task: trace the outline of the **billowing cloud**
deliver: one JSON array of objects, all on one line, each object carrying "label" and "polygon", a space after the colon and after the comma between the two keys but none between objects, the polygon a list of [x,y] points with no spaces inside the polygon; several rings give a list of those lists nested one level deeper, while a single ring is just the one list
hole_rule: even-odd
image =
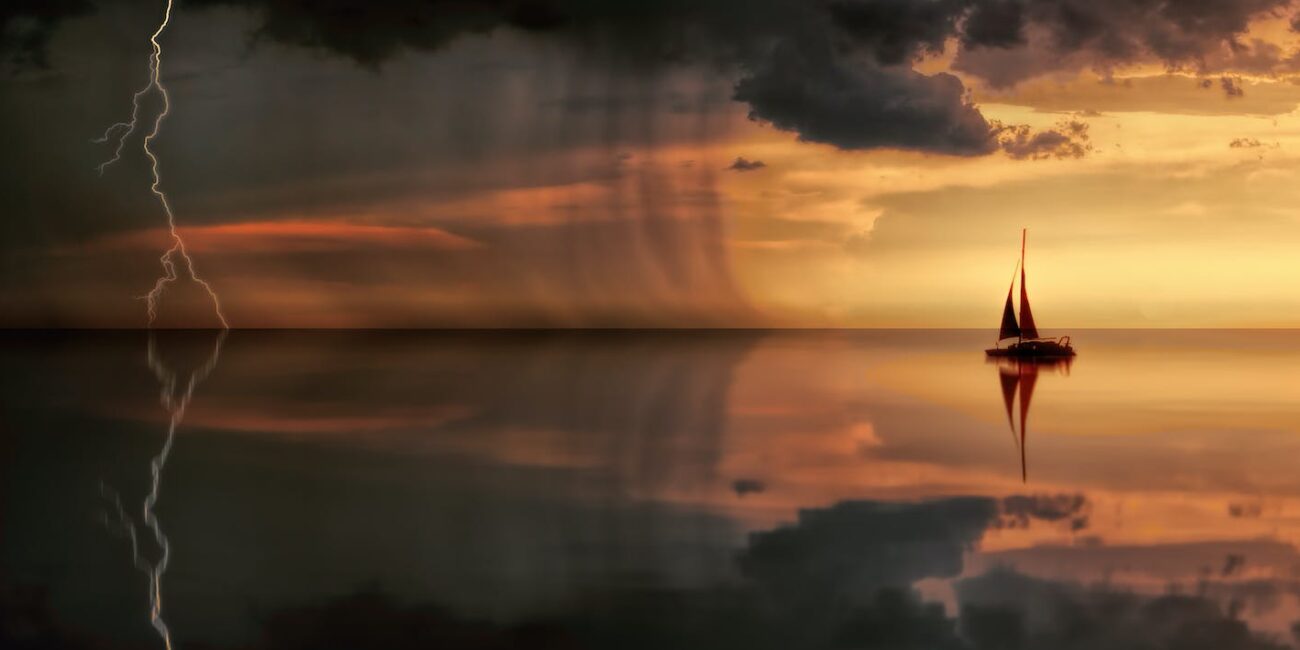
[{"label": "billowing cloud", "polygon": [[760,169],[765,168],[766,164],[760,160],[752,160],[742,157],[737,157],[727,169],[729,170],[741,172],[754,171]]},{"label": "billowing cloud", "polygon": [[[1289,8],[1291,0],[1236,0],[1221,2],[1167,2],[1160,0],[1106,0],[1084,3],[1070,0],[972,0],[969,15],[975,19],[985,12],[998,11],[1004,22],[980,39],[982,32],[970,29],[961,33],[963,45],[952,66],[1001,88],[1050,73],[1091,68],[1106,72],[1120,65],[1149,61],[1159,62],[1172,69],[1192,69],[1204,72],[1273,68],[1286,58],[1280,51],[1240,42],[1252,19],[1276,14]],[[987,21],[981,18],[965,23],[983,29]]]},{"label": "billowing cloud", "polygon": [[366,65],[376,66],[403,49],[437,50],[458,35],[508,27],[560,37],[583,47],[603,48],[607,61],[654,67],[685,61],[716,61],[743,71],[733,97],[750,105],[752,118],[798,134],[801,139],[848,149],[896,148],[959,155],[987,154],[997,149],[988,123],[970,101],[959,79],[947,74],[925,75],[912,69],[909,62],[920,53],[938,51],[955,28],[963,3],[869,3],[844,1],[830,4],[826,9],[795,2],[776,2],[740,7],[726,0],[689,4],[668,3],[629,7],[566,1],[531,3],[502,2],[467,6],[457,3],[358,3],[340,0],[324,7],[263,3],[250,0],[214,0],[213,4],[235,4],[255,8],[264,16],[260,34],[276,41],[340,53]]},{"label": "billowing cloud", "polygon": [[902,1],[880,0],[834,0],[827,5],[831,20],[844,31],[853,43],[870,54],[878,62],[888,65],[907,63],[923,55],[942,52],[946,40],[958,30],[958,20],[970,4],[965,0]]},{"label": "billowing cloud", "polygon": [[787,42],[777,47],[766,62],[736,85],[735,98],[751,105],[750,118],[766,121],[783,130],[796,132],[803,141],[831,144],[842,149],[896,148],[938,152],[956,155],[980,155],[994,150],[990,125],[966,96],[960,80],[945,73],[929,76],[901,66],[881,66],[867,60],[847,61],[834,54],[830,45],[820,44],[805,48]]},{"label": "billowing cloud", "polygon": [[1093,148],[1089,142],[1088,124],[1077,120],[1068,120],[1058,124],[1055,128],[1034,132],[1026,126],[998,126],[998,145],[1011,157],[1018,160],[1040,160],[1050,158],[1082,158]]}]

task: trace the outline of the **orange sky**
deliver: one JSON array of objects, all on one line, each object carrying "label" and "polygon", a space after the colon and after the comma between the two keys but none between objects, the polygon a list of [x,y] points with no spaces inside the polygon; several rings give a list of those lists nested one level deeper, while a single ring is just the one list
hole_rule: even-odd
[{"label": "orange sky", "polygon": [[[912,64],[918,72],[955,72],[986,120],[1044,132],[1072,122],[1087,124],[1084,156],[1017,160],[1002,152],[963,157],[880,148],[849,152],[749,118],[750,107],[731,99],[735,71],[685,67],[638,79],[574,72],[582,56],[507,32],[463,38],[436,52],[409,52],[376,71],[286,47],[243,51],[211,35],[247,28],[247,15],[222,9],[176,23],[168,41],[174,110],[157,145],[181,229],[236,327],[611,326],[993,327],[1016,258],[1021,228],[1029,228],[1028,286],[1042,325],[1049,328],[1300,327],[1300,272],[1291,243],[1300,240],[1294,177],[1300,162],[1300,88],[1286,65],[1246,71],[1228,43],[1202,55],[1208,74],[1186,65],[1174,70],[1156,58],[1054,71],[1003,88],[961,70],[956,41]],[[166,239],[130,151],[121,168],[100,179],[78,171],[71,194],[115,213],[104,217],[81,210],[77,227],[45,215],[58,201],[25,203],[29,221],[9,238],[21,251],[7,255],[4,324],[11,326],[142,326],[140,295],[151,285]],[[54,37],[51,56],[69,80],[26,86],[12,101],[34,117],[54,101],[76,102],[89,91],[74,82],[104,72],[94,47],[110,48],[97,22],[79,18]],[[1264,14],[1236,42],[1275,45],[1283,56],[1300,44],[1283,17]],[[182,282],[163,307],[164,321],[181,326],[205,322],[201,301]],[[55,163],[31,163],[65,179],[82,163],[69,153]],[[756,170],[731,169],[736,158],[763,162]],[[610,94],[604,111],[586,112],[602,93]],[[83,130],[92,119],[58,115]],[[464,81],[480,65],[482,84]],[[511,68],[521,55],[534,68]],[[268,127],[257,116],[289,122]],[[123,54],[120,75],[134,72]]]}]

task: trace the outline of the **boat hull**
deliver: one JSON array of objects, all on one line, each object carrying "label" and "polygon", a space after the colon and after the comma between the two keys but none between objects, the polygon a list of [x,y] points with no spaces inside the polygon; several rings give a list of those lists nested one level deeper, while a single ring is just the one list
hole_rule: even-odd
[{"label": "boat hull", "polygon": [[1063,344],[1053,340],[1031,340],[1012,344],[1004,348],[987,349],[986,354],[991,357],[1032,358],[1062,358],[1075,356],[1077,352],[1067,343]]}]

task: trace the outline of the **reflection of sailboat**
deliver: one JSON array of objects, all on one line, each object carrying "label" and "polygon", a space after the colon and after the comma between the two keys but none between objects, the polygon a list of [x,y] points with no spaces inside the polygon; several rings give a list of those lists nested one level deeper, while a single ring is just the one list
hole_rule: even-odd
[{"label": "reflection of sailboat", "polygon": [[[1022,481],[1027,481],[1026,444],[1027,420],[1033,393],[1040,370],[1059,371],[1067,375],[1072,361],[1070,357],[1051,359],[1023,359],[1009,358],[999,360],[999,377],[1009,425],[1015,442],[1019,450],[1022,470]],[[1013,409],[1017,394],[1019,394],[1019,416],[1020,426],[1017,434]]]},{"label": "reflection of sailboat", "polygon": [[[1005,304],[999,333],[995,348],[986,350],[988,356],[1001,357],[1034,358],[1050,358],[1071,357],[1076,354],[1070,343],[1070,336],[1065,336],[1057,339],[1040,338],[1030,307],[1025,281],[1026,277],[1024,264],[1026,231],[1022,229],[1022,253],[1018,265],[1020,276],[1020,316],[1018,322],[1013,306],[1013,296],[1015,285],[1015,277],[1014,273]],[[1014,337],[1018,341],[1004,348],[1000,347],[1001,341]]]}]

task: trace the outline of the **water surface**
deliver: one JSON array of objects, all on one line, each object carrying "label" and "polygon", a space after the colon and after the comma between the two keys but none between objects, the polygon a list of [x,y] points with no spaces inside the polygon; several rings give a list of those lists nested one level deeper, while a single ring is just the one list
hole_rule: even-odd
[{"label": "water surface", "polygon": [[520,647],[603,648],[1292,648],[1300,637],[1300,509],[1300,332],[1075,331],[1079,359],[1065,366],[1012,366],[987,363],[988,332],[412,333],[408,332],[239,332],[7,334],[0,341],[4,388],[0,447],[0,646],[131,648]]}]

